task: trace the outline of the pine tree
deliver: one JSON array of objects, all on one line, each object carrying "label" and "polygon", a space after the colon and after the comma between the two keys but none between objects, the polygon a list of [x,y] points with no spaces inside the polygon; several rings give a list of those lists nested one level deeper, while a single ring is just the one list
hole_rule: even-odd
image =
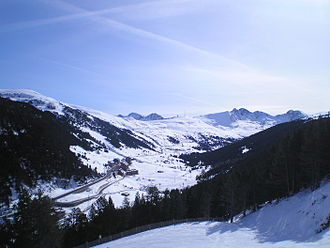
[{"label": "pine tree", "polygon": [[130,202],[128,196],[125,196],[123,200],[122,206],[124,207],[122,208],[128,209],[130,206]]},{"label": "pine tree", "polygon": [[96,206],[97,212],[98,214],[102,213],[105,209],[109,207],[109,203],[104,196],[102,196],[98,198],[95,204]]},{"label": "pine tree", "polygon": [[88,219],[93,220],[97,215],[97,211],[94,205],[93,203],[88,213]]},{"label": "pine tree", "polygon": [[24,247],[39,248],[45,247],[56,248],[60,247],[62,235],[60,231],[58,222],[61,214],[53,209],[51,200],[47,197],[41,196],[41,195],[36,198],[32,199],[27,191],[23,190],[19,198],[19,202],[16,208],[16,213],[14,217],[14,221],[13,228],[15,236],[13,240],[14,240],[12,247]]}]

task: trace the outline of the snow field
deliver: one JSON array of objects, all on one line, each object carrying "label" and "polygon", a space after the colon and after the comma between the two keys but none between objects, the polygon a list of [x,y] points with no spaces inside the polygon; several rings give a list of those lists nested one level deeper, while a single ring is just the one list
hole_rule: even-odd
[{"label": "snow field", "polygon": [[[170,146],[163,146],[161,151],[152,151],[145,149],[135,149],[126,147],[121,149],[114,148],[106,139],[106,138],[98,133],[87,128],[81,128],[84,132],[88,132],[91,136],[105,144],[108,151],[101,150],[93,151],[87,151],[78,146],[71,146],[70,150],[76,154],[81,155],[81,159],[85,165],[89,165],[92,169],[96,168],[99,173],[106,173],[106,168],[103,166],[108,162],[116,158],[121,159],[126,157],[130,157],[134,159],[130,168],[138,170],[139,174],[134,176],[127,176],[117,183],[112,184],[103,191],[104,196],[111,196],[116,207],[121,207],[124,199],[123,193],[128,193],[129,200],[133,202],[137,192],[141,194],[146,194],[146,190],[148,186],[155,186],[160,190],[179,188],[180,189],[197,184],[196,177],[201,173],[201,169],[192,169],[188,167],[179,159],[173,156],[181,153],[186,147],[181,147],[180,150],[175,150]],[[101,183],[89,187],[89,192],[84,192],[77,194],[67,196],[68,201],[80,199],[94,194]],[[88,209],[86,202],[77,206],[83,209]],[[90,203],[96,200],[91,200]]]}]

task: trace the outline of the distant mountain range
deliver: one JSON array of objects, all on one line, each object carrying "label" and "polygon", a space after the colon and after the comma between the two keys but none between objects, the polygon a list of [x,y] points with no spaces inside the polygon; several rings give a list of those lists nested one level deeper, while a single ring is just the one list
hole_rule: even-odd
[{"label": "distant mountain range", "polygon": [[[165,118],[158,114],[154,113],[144,116],[137,113],[132,113],[126,116],[120,115],[119,117],[82,107],[63,103],[30,90],[0,90],[0,96],[6,98],[16,101],[28,103],[43,111],[48,111],[58,116],[66,117],[70,120],[71,124],[89,133],[97,139],[105,140],[110,142],[111,148],[120,149],[117,153],[125,155],[125,147],[145,148],[147,147],[164,152],[164,149],[171,153],[177,154],[186,153],[203,150],[210,150],[221,147],[233,141],[250,135],[275,125],[285,122],[308,117],[300,111],[295,111],[291,110],[286,113],[274,116],[260,111],[251,112],[243,108],[212,114],[190,117],[181,117]],[[132,138],[130,141],[128,135]]]},{"label": "distant mountain range", "polygon": [[283,114],[273,116],[264,112],[259,111],[251,112],[244,108],[237,109],[235,107],[232,111],[220,112],[222,113],[209,114],[204,116],[212,125],[217,126],[221,126],[230,127],[234,125],[239,121],[247,121],[259,123],[261,125],[274,125],[295,120],[305,118],[307,117],[307,115],[297,110],[290,110]]},{"label": "distant mountain range", "polygon": [[[211,114],[203,115],[200,117],[205,118],[205,121],[215,126],[230,127],[234,125],[238,121],[245,121],[256,122],[262,125],[268,125],[266,124],[274,125],[299,119],[306,118],[307,115],[298,110],[290,110],[283,114],[276,115],[274,116],[264,112],[259,111],[251,112],[244,108],[236,109],[235,107],[233,110]],[[133,112],[126,116],[122,115],[118,115],[118,117],[127,118],[132,118],[136,120],[145,121],[164,120],[165,118],[160,115],[156,113],[152,113],[146,116]]]}]

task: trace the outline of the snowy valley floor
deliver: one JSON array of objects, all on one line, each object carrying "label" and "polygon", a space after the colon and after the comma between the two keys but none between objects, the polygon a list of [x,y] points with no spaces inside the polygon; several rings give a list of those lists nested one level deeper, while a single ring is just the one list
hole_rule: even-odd
[{"label": "snowy valley floor", "polygon": [[218,248],[226,247],[231,248],[241,247],[248,248],[303,248],[307,247],[316,248],[330,248],[330,230],[329,228],[319,233],[316,232],[327,219],[330,215],[330,181],[313,192],[309,191],[302,192],[277,203],[268,204],[256,212],[251,214],[244,218],[240,219],[233,223],[215,222],[201,222],[181,224],[157,229],[145,232],[96,246],[98,248],[142,248],[146,247],[151,248],[195,248],[199,247]]}]

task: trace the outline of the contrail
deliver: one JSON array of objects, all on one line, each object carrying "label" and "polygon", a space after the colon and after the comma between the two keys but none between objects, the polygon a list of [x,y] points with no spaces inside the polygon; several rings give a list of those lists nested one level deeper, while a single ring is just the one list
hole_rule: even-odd
[{"label": "contrail", "polygon": [[108,8],[100,10],[94,11],[90,11],[84,10],[73,5],[69,6],[70,5],[59,1],[55,2],[51,2],[40,0],[42,2],[49,4],[57,4],[57,6],[61,5],[62,9],[65,5],[65,9],[68,9],[69,7],[74,8],[77,10],[79,9],[80,13],[61,16],[57,17],[40,19],[28,21],[19,22],[10,24],[0,25],[0,32],[6,32],[23,29],[30,28],[52,24],[78,19],[95,16],[106,15],[104,14],[114,13],[120,11],[125,11],[125,9],[135,7],[147,7],[153,5],[157,5],[167,3],[182,3],[189,2],[195,0],[167,0],[169,1],[164,0],[148,2],[144,2],[135,4],[131,4],[122,6]]},{"label": "contrail", "polygon": [[[219,60],[223,63],[228,63],[232,65],[238,66],[243,69],[251,69],[250,67],[237,61],[230,59],[220,55],[185,43],[174,39],[163,36],[159,34],[155,33],[120,22],[107,17],[101,16],[111,12],[117,9],[122,9],[126,7],[111,8],[95,11],[89,11],[71,4],[66,3],[62,1],[43,1],[45,3],[55,5],[67,11],[72,12],[77,12],[79,13],[57,17],[24,22],[11,24],[0,27],[0,32],[12,31],[13,30],[42,26],[51,24],[63,22],[76,19],[84,18],[88,18],[94,21],[110,27],[116,29],[139,36],[169,44],[173,46],[181,48],[185,50],[193,52],[200,55]],[[129,5],[125,5],[130,7],[138,5],[143,5],[142,4]],[[182,2],[186,2],[188,0],[182,0]],[[162,1],[156,1],[160,3]]]}]

